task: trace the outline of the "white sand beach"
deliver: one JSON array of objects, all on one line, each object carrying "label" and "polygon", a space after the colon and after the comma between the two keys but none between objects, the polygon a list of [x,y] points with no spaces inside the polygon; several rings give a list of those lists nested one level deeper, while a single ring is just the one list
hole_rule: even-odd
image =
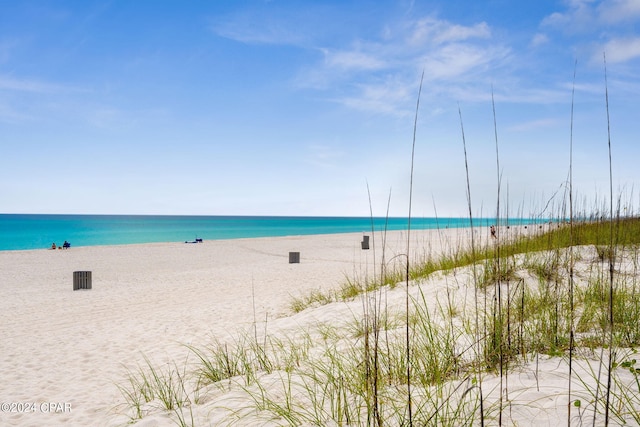
[{"label": "white sand beach", "polygon": [[[0,337],[0,400],[3,404],[0,425],[17,426],[121,426],[131,422],[119,385],[126,385],[128,372],[145,365],[145,358],[158,366],[170,364],[181,367],[190,352],[185,345],[201,346],[213,340],[232,342],[255,323],[268,334],[293,335],[318,323],[348,321],[362,306],[362,301],[336,303],[309,309],[294,315],[290,307],[293,297],[308,295],[311,291],[337,289],[347,278],[371,276],[379,265],[381,237],[376,234],[370,250],[361,250],[362,233],[211,241],[195,244],[174,243],[72,248],[67,250],[0,251]],[[511,412],[512,420],[520,425],[560,425],[567,416],[566,373],[561,359],[542,358],[520,367],[512,378],[512,399],[537,402]],[[228,417],[235,407],[240,414],[247,403],[231,391],[211,390],[208,396],[205,392],[189,411],[195,425],[286,425],[281,423]],[[469,242],[470,230],[411,231],[411,248],[420,256],[425,253],[446,253]],[[388,261],[406,252],[406,232],[388,232],[385,257]],[[136,425],[149,427],[177,425],[175,414],[150,410]],[[426,294],[432,303],[438,300],[436,289],[451,286],[452,278],[440,275],[429,280]],[[92,289],[72,291],[73,271],[92,271]],[[395,296],[389,292],[389,305],[403,302],[401,288]],[[288,256],[291,251],[300,252],[300,262],[291,264]],[[488,229],[476,231],[478,238],[488,239]],[[487,376],[488,391],[498,381]]]},{"label": "white sand beach", "polygon": [[[2,291],[0,302],[0,325],[3,344],[0,353],[0,402],[70,404],[72,410],[60,413],[45,413],[38,407],[35,412],[23,413],[0,412],[0,424],[27,426],[58,425],[114,425],[113,408],[122,398],[115,384],[123,379],[127,369],[143,361],[143,355],[155,360],[181,360],[186,352],[183,344],[205,343],[211,336],[225,340],[251,325],[254,320],[254,302],[256,319],[272,321],[290,313],[288,306],[294,296],[300,296],[311,290],[335,288],[347,277],[372,267],[374,250],[362,251],[360,244],[362,234],[347,234],[209,241],[198,244],[171,243],[116,246],[77,247],[67,250],[0,251],[0,284]],[[92,271],[92,289],[72,291],[73,271]],[[399,252],[404,252],[404,233],[389,233],[388,241]],[[289,251],[300,252],[300,264],[289,264]],[[425,233],[415,233],[416,242],[425,237]]]}]

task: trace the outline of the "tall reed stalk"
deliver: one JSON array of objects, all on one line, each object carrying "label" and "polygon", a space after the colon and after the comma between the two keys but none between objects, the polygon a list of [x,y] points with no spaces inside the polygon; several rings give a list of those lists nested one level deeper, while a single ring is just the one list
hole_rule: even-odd
[{"label": "tall reed stalk", "polygon": [[477,384],[479,392],[479,399],[481,427],[484,427],[484,403],[482,387],[482,369],[480,356],[483,352],[482,345],[482,339],[480,335],[479,310],[479,293],[478,278],[476,258],[476,247],[472,209],[471,194],[468,161],[466,146],[466,141],[461,111],[458,105],[462,138],[465,165],[467,205],[470,223],[471,237],[471,260],[473,280],[474,292],[475,316],[475,343],[476,347],[475,368],[475,372],[477,375]]},{"label": "tall reed stalk", "polygon": [[[494,328],[498,328],[493,332],[498,341],[500,386],[498,424],[502,427],[503,397],[503,392],[504,388],[503,379],[506,381],[505,375],[504,344],[504,328],[502,308],[502,274],[499,273],[495,285],[495,290],[497,294],[497,311],[499,322],[494,322]],[[496,212],[496,228],[497,226],[495,249],[496,258],[495,259],[497,272],[501,272],[500,265],[501,258],[500,247],[500,209],[501,187],[501,176],[499,156],[499,149],[497,127],[497,120],[495,106],[493,85],[491,95],[494,130],[496,163],[497,183]],[[507,296],[509,292],[508,286],[509,280],[507,277]],[[507,319],[507,326],[510,320]]]},{"label": "tall reed stalk", "polygon": [[410,237],[411,227],[412,205],[413,189],[414,167],[416,138],[418,117],[419,108],[424,76],[424,71],[423,69],[421,77],[416,106],[414,122],[411,158],[409,197],[406,254],[407,258],[406,263],[405,277],[406,281],[406,297],[405,301],[406,317],[405,335],[406,339],[406,363],[407,385],[407,413],[409,426],[413,427],[412,401],[411,380],[411,366],[410,323],[410,297],[409,293],[410,271]]},{"label": "tall reed stalk", "polygon": [[573,192],[573,131],[574,111],[575,89],[575,82],[577,66],[577,58],[574,63],[574,67],[571,102],[570,129],[569,152],[569,251],[569,303],[570,329],[569,333],[568,394],[568,412],[567,425],[570,427],[571,421],[572,395],[572,374],[574,350],[574,332],[575,328],[574,321],[574,249],[573,251],[574,241]]},{"label": "tall reed stalk", "polygon": [[[380,324],[382,308],[382,300],[381,296],[382,288],[374,289],[372,293],[374,298],[372,305],[366,291],[369,285],[365,285],[363,301],[365,336],[364,334],[365,352],[365,366],[367,389],[367,425],[375,425],[382,427],[382,421],[379,404],[379,390],[380,368],[379,364],[380,346]],[[381,276],[381,280],[384,276],[385,264],[386,233],[387,231],[391,195],[389,195],[381,246],[382,251],[380,268]],[[370,189],[367,182],[367,191],[369,199],[369,204],[371,224],[372,247],[374,264],[373,266],[374,276],[376,271],[376,246],[375,231],[373,211]],[[373,348],[371,348],[370,338],[371,332],[373,335]]]},{"label": "tall reed stalk", "polygon": [[614,222],[613,199],[613,182],[612,163],[611,140],[610,123],[608,90],[606,58],[606,54],[603,52],[605,88],[605,98],[607,118],[608,157],[609,169],[609,199],[610,204],[609,209],[610,213],[609,222],[609,280],[609,311],[608,315],[609,323],[609,346],[608,369],[605,412],[605,425],[608,426],[609,422],[609,406],[611,390],[611,382],[613,362],[615,353],[613,346],[614,313],[613,309],[614,305],[614,263],[615,259],[614,250]]},{"label": "tall reed stalk", "polygon": [[[615,352],[613,339],[614,335],[614,264],[615,257],[614,236],[613,184],[610,123],[606,57],[606,53],[603,53],[604,74],[605,86],[605,102],[607,121],[607,138],[608,154],[609,176],[609,205],[608,209],[609,227],[609,236],[605,258],[608,260],[608,280],[609,284],[607,298],[608,305],[607,312],[607,323],[603,331],[603,339],[605,334],[608,349],[607,372],[607,381],[605,393],[605,418],[604,422],[605,426],[609,426],[609,418],[612,370],[615,356]],[[600,396],[600,382],[603,352],[601,349],[601,357],[600,366],[598,374],[598,383],[596,389],[594,407],[597,409]],[[593,423],[595,427],[597,410],[594,410]],[[602,211],[606,211],[605,207]]]}]

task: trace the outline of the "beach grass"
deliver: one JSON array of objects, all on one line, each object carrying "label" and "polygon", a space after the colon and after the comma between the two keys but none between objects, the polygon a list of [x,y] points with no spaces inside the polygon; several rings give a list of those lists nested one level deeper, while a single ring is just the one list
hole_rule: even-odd
[{"label": "beach grass", "polygon": [[[563,220],[553,222],[545,227],[551,230],[530,235],[521,234],[510,241],[501,243],[500,247],[502,263],[497,262],[495,255],[495,248],[489,245],[478,248],[460,248],[451,254],[437,257],[426,257],[415,262],[409,272],[409,280],[419,280],[439,271],[447,271],[471,265],[476,262],[485,261],[488,268],[484,268],[484,276],[480,281],[491,282],[491,275],[509,275],[509,260],[520,254],[531,254],[547,251],[556,251],[573,246],[584,246],[593,245],[598,251],[598,256],[604,261],[610,257],[613,250],[606,245],[608,237],[608,220],[587,218],[573,224],[573,237],[567,222]],[[373,291],[384,286],[394,286],[403,281],[403,269],[399,266],[388,267],[380,277],[369,280],[366,285],[348,277],[338,290],[323,292],[318,289],[304,296],[292,297],[290,309],[296,313],[310,307],[338,301],[349,301],[364,292]],[[616,226],[620,231],[617,237],[616,244],[626,247],[640,246],[640,219],[632,217],[616,220]],[[538,274],[558,275],[557,260],[549,264],[532,264],[531,268],[538,268]],[[495,270],[500,266],[500,271]]]}]

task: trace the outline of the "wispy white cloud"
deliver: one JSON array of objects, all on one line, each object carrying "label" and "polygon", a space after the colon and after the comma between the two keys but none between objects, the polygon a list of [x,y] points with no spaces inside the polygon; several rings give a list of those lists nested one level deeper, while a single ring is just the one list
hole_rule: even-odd
[{"label": "wispy white cloud", "polygon": [[426,74],[430,79],[437,80],[451,80],[455,79],[459,81],[461,77],[473,75],[485,70],[497,61],[503,60],[510,52],[507,48],[488,46],[479,46],[456,43],[452,43],[435,50],[427,53],[423,58]]},{"label": "wispy white cloud", "polygon": [[406,110],[407,102],[413,96],[415,96],[415,82],[411,84],[398,80],[389,80],[389,81],[365,84],[358,85],[357,90],[354,94],[348,95],[335,99],[336,102],[356,110],[395,115],[398,116],[405,116],[411,112]]},{"label": "wispy white cloud", "polygon": [[541,33],[536,33],[531,40],[530,45],[533,48],[535,48],[543,45],[549,43],[550,39],[549,39],[548,35]]},{"label": "wispy white cloud", "polygon": [[[60,113],[66,117],[73,116],[72,110],[66,100],[79,95],[83,98],[91,91],[78,86],[57,83],[37,79],[21,78],[0,74],[0,92],[3,96],[4,105],[0,106],[0,119],[9,122],[21,122],[46,120],[50,114]],[[83,108],[79,110],[84,112],[88,110]]]},{"label": "wispy white cloud", "polygon": [[604,22],[613,24],[640,18],[640,1],[636,0],[606,0],[599,4],[597,10],[599,18]]},{"label": "wispy white cloud", "polygon": [[346,70],[375,70],[383,68],[387,65],[384,59],[373,54],[360,51],[333,51],[329,49],[321,49],[325,56],[325,65],[330,68],[336,68]]},{"label": "wispy white cloud", "polygon": [[241,8],[231,13],[214,17],[209,20],[209,30],[218,36],[246,44],[265,45],[280,45],[305,46],[314,34],[314,18],[313,5],[306,6],[301,8],[287,8],[277,2],[265,2],[262,7],[252,8]]},{"label": "wispy white cloud", "polygon": [[552,13],[542,20],[541,27],[548,30],[554,30],[567,35],[575,37],[572,42],[579,51],[586,51],[592,61],[600,62],[602,58],[602,52],[606,50],[608,59],[615,63],[627,62],[640,56],[637,45],[636,24],[640,22],[640,0],[567,0],[565,10]]},{"label": "wispy white cloud", "polygon": [[625,62],[640,57],[640,37],[632,37],[630,38],[612,39],[603,45],[600,53],[594,53],[593,61],[602,61],[602,53],[603,51],[606,55],[607,62],[612,63],[618,63]]},{"label": "wispy white cloud", "polygon": [[211,26],[212,31],[219,36],[229,39],[248,44],[288,45],[297,45],[302,44],[305,38],[302,32],[292,30],[285,26],[274,23],[271,23],[260,26],[255,26],[248,23],[244,25],[231,21],[221,22],[216,23]]},{"label": "wispy white cloud", "polygon": [[464,26],[451,23],[445,20],[439,20],[431,17],[427,17],[416,22],[408,38],[409,44],[421,46],[427,44],[436,45],[478,38],[486,39],[491,37],[491,32],[489,26],[484,22],[479,23],[471,26]]},{"label": "wispy white cloud", "polygon": [[19,79],[7,76],[0,75],[0,90],[24,92],[45,93],[49,93],[58,92],[71,89],[71,88],[60,85],[37,80],[23,79]]},{"label": "wispy white cloud", "polygon": [[562,124],[564,124],[564,122],[556,118],[544,118],[546,119],[541,119],[518,123],[509,127],[508,130],[517,132],[521,132],[532,131],[540,129],[552,128]]},{"label": "wispy white cloud", "polygon": [[[218,35],[247,43],[293,45],[320,52],[317,61],[304,64],[297,71],[293,81],[300,88],[318,90],[327,99],[352,109],[399,116],[406,116],[414,96],[420,73],[424,68],[426,81],[432,89],[432,94],[462,101],[483,102],[487,100],[490,85],[499,78],[503,93],[496,93],[496,99],[506,102],[546,104],[565,101],[567,93],[560,83],[544,82],[544,86],[532,87],[525,83],[526,77],[511,78],[527,64],[516,43],[512,45],[508,37],[496,38],[494,34],[501,34],[484,21],[475,22],[465,25],[430,15],[418,19],[382,20],[379,28],[366,35],[354,32],[349,38],[315,38],[319,33],[317,28],[310,28],[306,35],[298,30],[299,26],[289,27],[276,16],[256,20],[260,25],[251,25],[255,17],[247,16],[219,22],[212,27]],[[617,29],[609,29],[611,23],[635,16],[640,0],[565,0],[563,9],[550,14],[541,22],[540,31],[530,35],[528,42],[521,48],[546,48],[559,42],[558,33],[575,37],[573,49],[601,58],[603,49],[607,51],[607,59],[613,63],[628,61],[640,56],[640,39],[621,36]]]},{"label": "wispy white cloud", "polygon": [[[416,83],[422,69],[425,69],[425,80],[433,84],[438,92],[454,91],[460,85],[473,80],[477,83],[488,80],[477,77],[496,64],[504,62],[510,56],[510,49],[500,43],[491,41],[491,28],[484,22],[465,26],[432,17],[428,17],[417,20],[391,23],[386,23],[378,39],[359,40],[346,49],[321,49],[324,61],[316,67],[310,67],[298,80],[308,87],[329,91],[333,86],[331,82],[353,81],[350,85],[340,86],[349,93],[339,93],[330,98],[350,108],[402,116],[407,114],[407,102],[415,95]],[[463,96],[466,91],[459,91]]]},{"label": "wispy white cloud", "polygon": [[507,90],[501,89],[495,93],[495,101],[498,102],[526,104],[535,104],[539,105],[561,103],[565,103],[570,102],[570,89],[556,88],[524,87],[516,87],[515,89]]},{"label": "wispy white cloud", "polygon": [[[560,86],[567,91],[575,90],[576,93],[582,93],[588,95],[601,95],[603,91],[603,87],[601,83],[592,83],[576,82],[575,84],[571,82],[567,82]],[[602,56],[600,56],[599,61],[602,62]]]},{"label": "wispy white cloud", "polygon": [[593,33],[594,30],[601,29],[606,26],[636,20],[640,17],[640,1],[636,0],[569,0],[564,3],[567,5],[566,10],[552,13],[543,19],[542,26],[554,27],[569,33],[577,33],[588,32]]},{"label": "wispy white cloud", "polygon": [[592,30],[594,25],[597,21],[596,14],[593,7],[594,0],[567,0],[567,10],[560,12],[555,12],[544,18],[542,22],[542,26],[560,29],[565,32],[570,33],[577,33]]}]

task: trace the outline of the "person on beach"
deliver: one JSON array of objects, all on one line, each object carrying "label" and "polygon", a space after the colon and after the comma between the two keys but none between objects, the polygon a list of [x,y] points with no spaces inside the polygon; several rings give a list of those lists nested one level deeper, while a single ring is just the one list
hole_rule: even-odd
[{"label": "person on beach", "polygon": [[491,237],[493,238],[497,238],[496,234],[496,230],[494,225],[491,225],[490,229]]},{"label": "person on beach", "polygon": [[56,244],[54,243],[56,242],[52,243],[51,248],[53,250],[57,249],[56,248]]}]

